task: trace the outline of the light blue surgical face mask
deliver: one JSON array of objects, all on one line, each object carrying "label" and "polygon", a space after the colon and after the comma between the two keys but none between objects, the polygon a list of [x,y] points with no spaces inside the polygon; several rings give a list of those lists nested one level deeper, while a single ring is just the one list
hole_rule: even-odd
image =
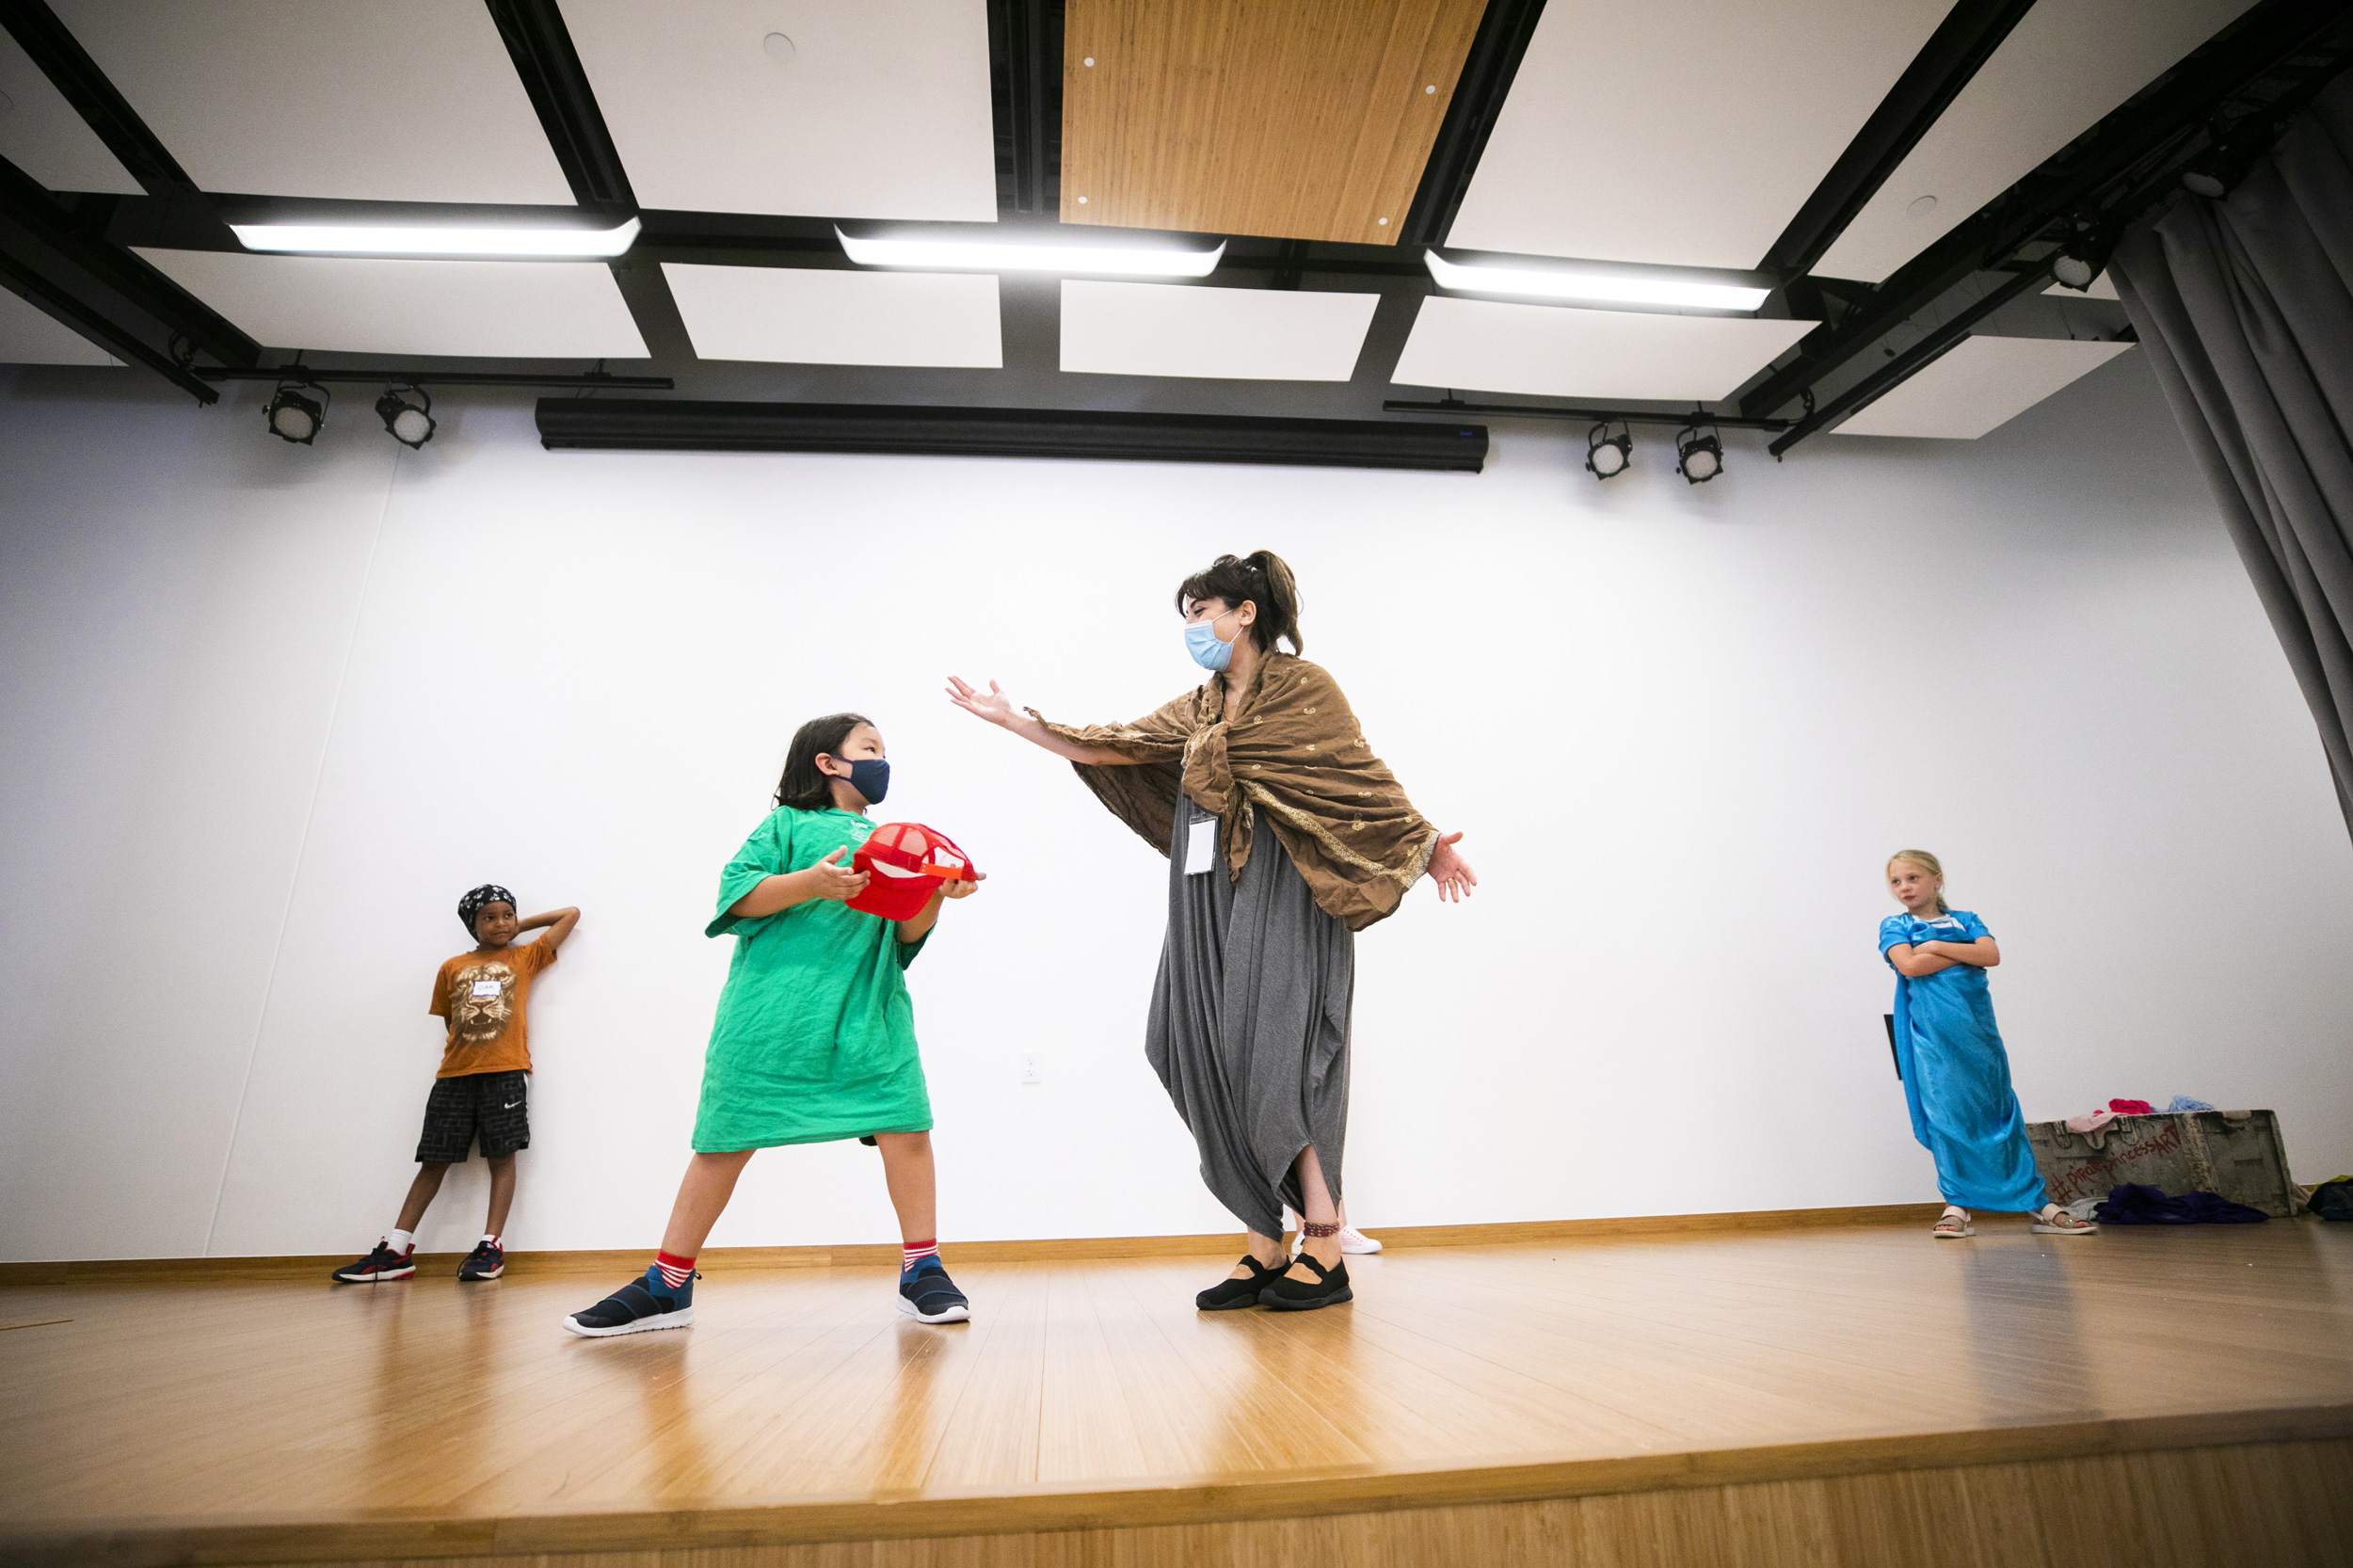
[{"label": "light blue surgical face mask", "polygon": [[1234,646],[1233,642],[1221,640],[1215,632],[1215,623],[1235,613],[1230,610],[1207,621],[1188,623],[1184,629],[1184,638],[1188,652],[1198,664],[1213,672],[1222,672],[1228,667]]}]

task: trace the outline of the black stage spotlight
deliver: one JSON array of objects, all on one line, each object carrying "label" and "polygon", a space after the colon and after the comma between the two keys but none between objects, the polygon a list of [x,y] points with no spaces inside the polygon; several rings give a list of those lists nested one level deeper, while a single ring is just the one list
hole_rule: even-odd
[{"label": "black stage spotlight", "polygon": [[430,414],[431,399],[420,386],[410,385],[387,389],[374,406],[390,435],[397,441],[413,449],[420,448],[431,439],[438,424]]},{"label": "black stage spotlight", "polygon": [[2087,291],[2105,268],[2119,238],[2116,228],[2095,217],[2077,217],[2072,222],[2073,232],[2061,241],[2052,262],[2052,278],[2060,286],[2079,293]]},{"label": "black stage spotlight", "polygon": [[1610,435],[1611,422],[1594,424],[1589,432],[1589,451],[1584,466],[1599,480],[1606,480],[1625,472],[1630,465],[1632,441],[1629,429],[1624,422],[1616,422],[1617,434]]},{"label": "black stage spotlight", "polygon": [[2253,115],[2227,124],[2217,124],[2209,128],[2209,148],[2182,168],[2180,184],[2192,194],[2209,200],[2221,200],[2246,177],[2255,161],[2275,138],[2280,126],[2267,115]]},{"label": "black stage spotlight", "polygon": [[2218,200],[2226,195],[2233,182],[2233,173],[2219,153],[2205,155],[2185,168],[2181,176],[2182,185],[2193,194],[2210,200]]},{"label": "black stage spotlight", "polygon": [[1696,424],[1684,427],[1676,436],[1677,471],[1689,484],[1699,485],[1716,478],[1723,472],[1723,457],[1721,438],[1713,427]]},{"label": "black stage spotlight", "polygon": [[2087,291],[2097,275],[2098,270],[2089,258],[2070,250],[2057,256],[2053,264],[2053,277],[2059,285],[2077,292]]},{"label": "black stage spotlight", "polygon": [[264,411],[269,431],[280,439],[297,444],[312,444],[324,424],[330,395],[324,387],[306,381],[281,380]]}]

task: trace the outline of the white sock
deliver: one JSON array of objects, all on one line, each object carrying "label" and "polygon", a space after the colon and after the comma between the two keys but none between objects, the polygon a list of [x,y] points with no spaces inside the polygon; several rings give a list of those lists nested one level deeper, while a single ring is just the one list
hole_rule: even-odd
[{"label": "white sock", "polygon": [[386,1244],[396,1254],[407,1254],[413,1250],[415,1240],[414,1232],[395,1228],[388,1232],[385,1238]]},{"label": "white sock", "polygon": [[499,1236],[491,1233],[486,1233],[480,1238],[480,1241],[504,1246]]}]

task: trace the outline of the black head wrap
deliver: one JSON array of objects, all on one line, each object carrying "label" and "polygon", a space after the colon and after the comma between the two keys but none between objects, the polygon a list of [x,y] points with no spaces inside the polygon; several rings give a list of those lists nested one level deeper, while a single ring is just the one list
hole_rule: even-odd
[{"label": "black head wrap", "polygon": [[461,899],[457,907],[457,912],[470,936],[476,936],[474,925],[475,917],[483,906],[493,902],[505,902],[512,905],[516,903],[514,896],[508,889],[494,884],[483,884],[470,890]]}]

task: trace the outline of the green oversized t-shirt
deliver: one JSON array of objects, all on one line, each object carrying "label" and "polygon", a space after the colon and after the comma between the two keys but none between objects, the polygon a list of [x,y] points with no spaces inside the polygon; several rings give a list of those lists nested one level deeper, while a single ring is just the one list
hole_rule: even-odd
[{"label": "green oversized t-shirt", "polygon": [[876,825],[863,816],[838,809],[812,812],[777,808],[755,830],[723,871],[710,936],[733,935],[736,945],[710,1038],[693,1145],[697,1152],[722,1152],[931,1128],[931,1112],[903,971],[923,944],[899,942],[895,924],[832,900],[813,900],[769,916],[738,919],[727,910],[765,877],[805,870],[839,847],[854,854]]}]

